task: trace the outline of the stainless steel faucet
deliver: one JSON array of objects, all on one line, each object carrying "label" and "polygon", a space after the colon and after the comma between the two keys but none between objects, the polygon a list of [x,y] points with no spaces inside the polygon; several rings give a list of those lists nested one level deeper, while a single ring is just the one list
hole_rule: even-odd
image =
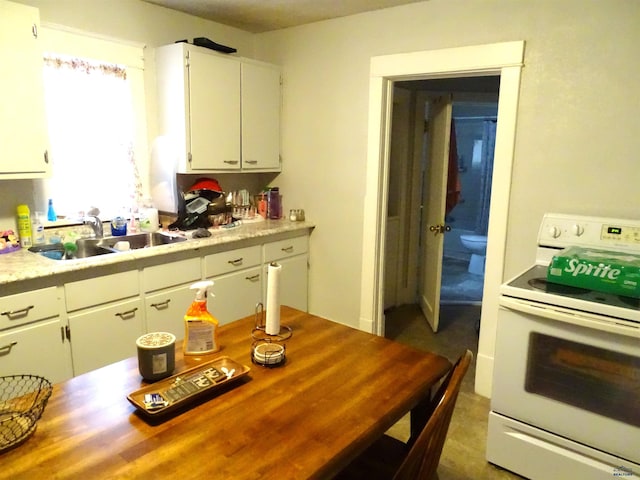
[{"label": "stainless steel faucet", "polygon": [[88,215],[83,218],[83,224],[91,226],[97,239],[103,237],[103,224],[99,217],[95,215]]}]

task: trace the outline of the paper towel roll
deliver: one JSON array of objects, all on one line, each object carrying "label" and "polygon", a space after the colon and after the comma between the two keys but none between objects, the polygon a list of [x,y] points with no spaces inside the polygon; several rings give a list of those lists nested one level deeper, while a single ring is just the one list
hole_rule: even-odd
[{"label": "paper towel roll", "polygon": [[269,335],[278,335],[280,331],[280,308],[279,291],[280,275],[282,268],[280,264],[273,262],[268,267],[267,293],[266,308],[266,319],[265,332]]}]

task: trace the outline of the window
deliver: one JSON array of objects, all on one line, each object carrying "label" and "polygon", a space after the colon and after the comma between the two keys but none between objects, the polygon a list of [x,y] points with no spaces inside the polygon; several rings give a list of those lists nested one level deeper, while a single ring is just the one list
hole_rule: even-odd
[{"label": "window", "polygon": [[125,210],[136,209],[144,195],[143,179],[139,173],[146,168],[146,129],[141,48],[66,31],[54,30],[47,31],[47,49],[44,60],[45,92],[52,162],[52,178],[44,182],[43,197],[53,199],[56,212],[72,219],[94,207],[99,208],[101,219],[106,220]]}]

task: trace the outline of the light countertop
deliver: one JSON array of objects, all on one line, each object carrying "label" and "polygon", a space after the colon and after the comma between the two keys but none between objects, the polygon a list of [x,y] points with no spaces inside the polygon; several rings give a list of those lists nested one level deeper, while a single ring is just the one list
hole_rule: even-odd
[{"label": "light countertop", "polygon": [[103,255],[80,259],[68,260],[63,261],[50,259],[24,249],[10,253],[0,255],[0,285],[89,269],[99,266],[111,265],[136,260],[146,259],[151,257],[173,253],[199,249],[236,242],[248,239],[271,236],[281,234],[300,232],[313,229],[314,225],[308,222],[292,222],[288,220],[266,220],[261,222],[244,224],[231,228],[221,228],[211,229],[212,234],[209,238],[197,239],[192,239],[182,242]]}]

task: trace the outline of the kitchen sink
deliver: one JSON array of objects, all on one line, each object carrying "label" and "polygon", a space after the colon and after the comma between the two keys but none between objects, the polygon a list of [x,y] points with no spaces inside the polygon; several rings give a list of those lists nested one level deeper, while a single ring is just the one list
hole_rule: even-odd
[{"label": "kitchen sink", "polygon": [[[94,243],[84,242],[80,244],[77,242],[77,249],[73,254],[73,258],[88,258],[100,255],[115,253],[118,251],[117,250],[101,246]],[[54,260],[64,260],[64,248],[62,244],[58,243],[59,244],[45,245],[37,245],[30,248],[28,250]]]},{"label": "kitchen sink", "polygon": [[[129,242],[129,249],[137,249],[170,244],[181,242],[186,240],[187,238],[173,235],[168,235],[157,232],[148,232],[146,233],[134,234],[122,236],[111,237],[100,239],[85,239],[87,240],[96,241],[99,246],[110,248],[115,248],[116,243],[121,242]],[[85,240],[78,240],[78,244]]]},{"label": "kitchen sink", "polygon": [[[156,232],[143,233],[121,236],[101,238],[87,238],[79,239],[75,242],[77,249],[73,254],[73,258],[87,258],[107,254],[117,253],[123,249],[115,247],[118,242],[128,242],[131,250],[170,244],[186,241],[185,237],[167,235]],[[35,245],[28,250],[54,260],[64,260],[64,248],[63,244],[54,244],[50,245]]]}]

